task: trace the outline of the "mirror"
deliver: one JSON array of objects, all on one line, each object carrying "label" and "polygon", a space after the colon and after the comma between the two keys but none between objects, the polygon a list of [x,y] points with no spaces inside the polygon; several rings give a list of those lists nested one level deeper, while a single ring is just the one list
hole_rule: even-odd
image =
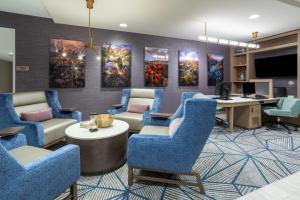
[{"label": "mirror", "polygon": [[0,27],[0,92],[15,92],[15,29],[7,28]]}]

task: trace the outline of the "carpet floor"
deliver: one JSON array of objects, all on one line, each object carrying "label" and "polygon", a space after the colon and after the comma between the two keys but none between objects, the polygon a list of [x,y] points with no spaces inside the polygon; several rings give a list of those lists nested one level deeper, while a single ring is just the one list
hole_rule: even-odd
[{"label": "carpet floor", "polygon": [[[78,195],[80,200],[123,200],[127,199],[134,200],[176,200],[207,199],[228,200],[235,199],[257,189],[300,170],[300,131],[289,135],[284,130],[278,129],[271,130],[264,127],[263,128],[249,131],[245,130],[236,130],[232,134],[220,128],[215,128],[210,137],[203,151],[194,166],[194,170],[200,173],[206,191],[205,195],[201,194],[198,188],[186,186],[177,186],[165,184],[158,184],[146,182],[138,182],[129,188],[127,184],[127,166],[126,164],[114,172],[99,176],[82,176],[78,182]],[[66,193],[57,198],[62,200]],[[189,180],[187,176],[178,178]]]}]

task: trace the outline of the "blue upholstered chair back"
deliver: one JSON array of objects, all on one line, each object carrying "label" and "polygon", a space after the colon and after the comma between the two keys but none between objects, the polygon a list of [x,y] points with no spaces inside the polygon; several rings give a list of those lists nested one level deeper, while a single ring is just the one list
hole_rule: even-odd
[{"label": "blue upholstered chair back", "polygon": [[173,141],[178,144],[178,148],[182,148],[182,152],[188,152],[186,156],[184,161],[189,168],[193,168],[192,167],[196,161],[204,147],[209,136],[211,132],[214,127],[215,123],[216,105],[217,105],[216,101],[211,99],[188,99],[184,101],[182,121],[177,130],[172,137]]},{"label": "blue upholstered chair back", "polygon": [[183,115],[184,108],[184,104],[187,99],[191,98],[196,94],[198,93],[195,92],[184,92],[183,94],[182,92],[181,99],[181,103],[174,114],[171,118],[172,119],[179,118],[177,117],[182,117]]}]

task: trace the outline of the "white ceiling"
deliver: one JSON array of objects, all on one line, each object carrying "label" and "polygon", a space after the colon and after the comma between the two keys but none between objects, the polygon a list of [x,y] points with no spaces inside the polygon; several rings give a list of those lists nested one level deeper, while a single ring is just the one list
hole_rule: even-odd
[{"label": "white ceiling", "polygon": [[[259,31],[259,37],[264,37],[300,28],[300,5],[299,0],[95,0],[94,8],[92,11],[92,26],[98,28],[109,29],[171,37],[196,40],[198,36],[204,34],[204,22],[208,22],[208,35],[227,39],[242,40],[246,41],[251,39],[251,32],[255,31]],[[83,26],[87,26],[88,22],[88,11],[85,0],[0,0],[1,5],[0,10],[5,11],[51,18],[57,23]],[[249,20],[248,16],[252,14],[259,14],[261,17],[255,20]],[[128,27],[124,29],[118,26],[121,23],[127,23]]]},{"label": "white ceiling", "polygon": [[15,29],[7,28],[0,27],[0,60],[11,61],[12,63],[14,57],[9,55],[10,52],[14,53],[15,51]]}]

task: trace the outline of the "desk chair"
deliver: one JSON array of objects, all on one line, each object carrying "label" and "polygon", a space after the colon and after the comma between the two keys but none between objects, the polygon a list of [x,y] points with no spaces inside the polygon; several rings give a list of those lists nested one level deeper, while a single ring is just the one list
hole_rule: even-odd
[{"label": "desk chair", "polygon": [[[279,119],[283,117],[286,118],[297,118],[300,112],[300,99],[298,99],[291,97],[284,97],[280,99],[276,107],[267,107],[263,108],[264,113],[267,115],[272,117],[272,116],[277,118],[277,121],[266,122],[269,123],[276,124],[281,126],[287,130],[289,135],[291,132],[287,122],[283,122]],[[295,130],[297,130],[296,126],[295,125]]]},{"label": "desk chair", "polygon": [[[216,124],[216,125],[221,126],[225,128],[227,128],[229,124],[228,123],[227,121],[221,118],[216,116],[215,118]],[[224,110],[224,108],[222,107],[217,106],[216,111],[218,113],[223,112]]]},{"label": "desk chair", "polygon": [[[219,97],[224,97],[224,94],[226,97],[226,94],[223,93],[226,93],[224,90],[228,92],[227,96],[228,95],[231,93],[231,83],[227,82],[217,82],[215,88],[215,95]],[[221,118],[216,116],[215,121],[216,119],[216,125],[221,126],[225,128],[227,128],[229,124],[228,123],[227,121]],[[218,113],[224,110],[222,107],[217,106],[217,110],[216,108],[217,113]]]}]

